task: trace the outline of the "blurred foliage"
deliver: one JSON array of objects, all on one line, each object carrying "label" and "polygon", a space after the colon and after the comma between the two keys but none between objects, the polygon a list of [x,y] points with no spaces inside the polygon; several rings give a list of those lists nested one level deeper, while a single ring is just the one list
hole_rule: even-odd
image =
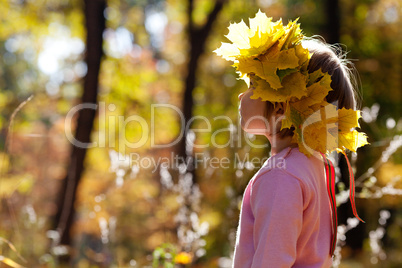
[{"label": "blurred foliage", "polygon": [[[91,139],[97,144],[89,150],[86,160],[86,169],[75,205],[79,214],[73,231],[76,242],[73,250],[77,267],[141,267],[152,264],[152,255],[167,253],[166,243],[179,246],[174,249],[184,254],[177,237],[177,216],[181,210],[180,193],[167,189],[160,169],[138,168],[139,161],[171,158],[172,148],[154,148],[153,144],[166,144],[176,140],[182,128],[179,113],[174,109],[154,105],[169,104],[180,108],[190,47],[186,36],[187,18],[187,0],[109,0],[105,14],[107,29],[104,34],[104,56],[101,68],[98,118]],[[82,1],[75,0],[49,1],[1,0],[2,14],[0,21],[0,115],[1,141],[0,218],[0,237],[11,241],[26,263],[9,247],[2,244],[0,254],[22,265],[32,267],[58,267],[58,258],[68,249],[55,245],[54,233],[49,228],[61,179],[65,176],[70,145],[64,131],[75,126],[64,123],[68,112],[78,103],[86,70],[83,60],[85,32]],[[399,148],[385,163],[375,164],[392,141],[402,134],[401,106],[402,82],[401,2],[397,0],[340,0],[341,40],[359,73],[363,111],[362,130],[368,134],[371,145],[360,149],[356,163],[356,179],[363,178],[357,191],[362,190],[358,211],[365,220],[363,250],[356,250],[347,245],[342,249],[343,260],[341,267],[396,267],[401,264],[402,218],[401,196],[385,194],[375,199],[372,193],[394,181],[393,187],[401,189],[402,156]],[[260,166],[250,164],[251,159],[268,157],[269,147],[255,148],[247,143],[248,138],[255,144],[268,144],[264,138],[246,136],[238,125],[238,94],[247,87],[239,81],[233,67],[211,53],[224,41],[228,25],[255,14],[259,8],[275,19],[282,17],[284,21],[298,17],[306,35],[318,34],[326,37],[324,1],[278,0],[241,1],[229,0],[219,15],[208,40],[205,54],[201,57],[194,94],[194,114],[200,116],[192,126],[207,129],[206,118],[211,124],[211,131],[195,132],[195,144],[208,146],[194,148],[194,152],[210,158],[229,158],[230,168],[216,168],[200,165],[197,169],[197,180],[202,194],[197,215],[199,222],[208,224],[209,232],[198,239],[201,244],[192,259],[192,267],[225,267],[232,254],[242,194],[247,182]],[[386,235],[380,240],[387,256],[374,257],[370,245],[369,232],[378,228],[379,210],[390,210],[391,216],[386,225]],[[192,16],[197,24],[203,24],[214,3],[209,0],[196,0]],[[31,94],[35,97],[17,114],[12,130],[8,135],[10,146],[5,148],[9,119],[15,108]],[[125,163],[113,167],[113,151],[127,156]],[[173,183],[178,184],[179,169],[169,168]],[[244,159],[249,160],[248,164],[241,164]],[[224,130],[214,135],[215,130]]]}]

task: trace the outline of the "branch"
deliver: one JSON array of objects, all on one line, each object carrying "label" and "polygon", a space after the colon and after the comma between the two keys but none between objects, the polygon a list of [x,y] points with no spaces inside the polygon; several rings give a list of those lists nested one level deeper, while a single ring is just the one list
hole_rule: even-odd
[{"label": "branch", "polygon": [[204,26],[199,30],[204,33],[207,32],[207,33],[211,30],[212,26],[223,6],[227,0],[217,0],[219,1],[215,1],[215,5],[214,8],[208,16],[207,21]]},{"label": "branch", "polygon": [[194,8],[194,2],[193,0],[189,0],[188,3],[187,16],[188,14],[188,27],[190,35],[191,35],[191,34],[194,30],[194,25],[192,17],[192,15]]}]

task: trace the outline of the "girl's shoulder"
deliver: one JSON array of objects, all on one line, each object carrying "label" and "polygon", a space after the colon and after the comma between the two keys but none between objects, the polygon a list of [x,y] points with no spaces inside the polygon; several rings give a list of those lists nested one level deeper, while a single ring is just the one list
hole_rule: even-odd
[{"label": "girl's shoulder", "polygon": [[289,148],[291,147],[285,149],[276,155],[269,158],[255,175],[252,180],[252,185],[256,184],[257,181],[266,180],[272,180],[280,182],[284,177],[288,177],[291,180],[297,180],[301,184],[302,188],[308,187],[316,178],[324,175],[324,165],[321,157],[318,153],[308,157],[304,154],[300,152],[298,148]]}]

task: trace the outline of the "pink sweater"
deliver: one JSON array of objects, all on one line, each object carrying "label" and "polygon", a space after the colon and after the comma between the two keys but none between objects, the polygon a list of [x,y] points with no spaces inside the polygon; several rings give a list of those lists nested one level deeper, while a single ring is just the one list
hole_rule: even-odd
[{"label": "pink sweater", "polygon": [[250,268],[311,267],[330,267],[332,263],[330,255],[331,229],[331,213],[329,199],[326,187],[326,180],[324,164],[319,154],[308,158],[296,148],[286,148],[266,161],[263,166],[250,181],[244,193],[236,242],[233,265],[234,268]]}]

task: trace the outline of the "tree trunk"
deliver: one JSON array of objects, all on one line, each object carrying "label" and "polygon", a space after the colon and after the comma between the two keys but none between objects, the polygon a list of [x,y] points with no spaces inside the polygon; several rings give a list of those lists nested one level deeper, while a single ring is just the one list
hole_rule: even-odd
[{"label": "tree trunk", "polygon": [[[194,104],[193,97],[193,91],[196,85],[196,74],[198,69],[199,59],[204,52],[205,48],[205,44],[211,32],[212,26],[223,7],[226,0],[219,0],[215,2],[214,8],[208,16],[207,22],[201,27],[195,27],[192,17],[193,9],[193,0],[189,0],[188,5],[188,34],[190,46],[190,53],[187,68],[188,72],[185,81],[185,89],[182,104],[183,113],[186,127],[193,114],[193,108]],[[178,145],[178,156],[185,160],[188,157],[192,158],[192,155],[187,155],[186,150],[186,132]],[[193,182],[196,182],[194,169],[192,170],[193,176]]]},{"label": "tree trunk", "polygon": [[[84,79],[84,85],[81,103],[86,104],[91,104],[97,108],[98,85],[98,81],[101,59],[103,52],[102,48],[103,34],[105,27],[104,11],[106,6],[106,0],[85,0],[84,12],[85,14],[87,35],[85,61],[87,65],[87,73]],[[85,146],[78,146],[72,145],[70,157],[66,176],[61,185],[59,197],[57,205],[57,212],[55,217],[54,226],[60,235],[60,244],[67,245],[71,245],[72,241],[70,233],[75,214],[75,209],[74,204],[76,197],[77,188],[84,169],[84,161],[87,149]],[[75,135],[75,139],[80,142],[88,144],[90,142],[90,138],[96,113],[96,109],[81,109],[78,113]]]},{"label": "tree trunk", "polygon": [[340,15],[339,4],[339,0],[327,0],[326,2],[327,16],[327,32],[327,42],[331,44],[339,43],[340,41]]}]

